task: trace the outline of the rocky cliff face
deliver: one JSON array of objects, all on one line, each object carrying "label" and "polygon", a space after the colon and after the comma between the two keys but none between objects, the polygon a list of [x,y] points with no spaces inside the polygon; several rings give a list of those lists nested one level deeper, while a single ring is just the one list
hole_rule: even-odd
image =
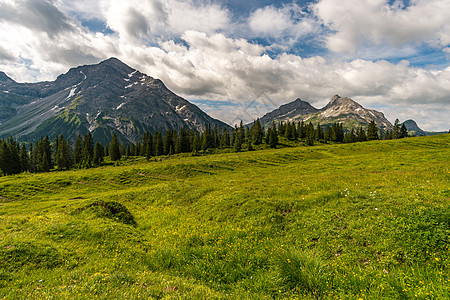
[{"label": "rocky cliff face", "polygon": [[45,135],[63,134],[65,137],[73,139],[76,135],[91,132],[96,139],[107,143],[114,132],[124,140],[133,141],[139,140],[145,131],[153,132],[184,128],[202,131],[207,125],[223,127],[228,125],[218,120],[212,118],[191,103],[173,93],[160,81],[131,68],[115,58],[111,58],[96,65],[82,66],[70,70],[65,74],[61,75],[53,82],[48,82],[32,84],[19,84],[0,74],[0,92],[4,97],[0,99],[0,104],[8,107],[9,113],[0,118],[0,136],[14,135],[23,139],[33,139]]}]

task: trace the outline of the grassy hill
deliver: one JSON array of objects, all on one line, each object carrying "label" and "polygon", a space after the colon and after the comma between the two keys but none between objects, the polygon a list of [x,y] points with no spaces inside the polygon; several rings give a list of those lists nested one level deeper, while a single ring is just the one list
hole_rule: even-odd
[{"label": "grassy hill", "polygon": [[340,145],[301,147],[196,157],[177,156],[162,160],[85,170],[21,175],[0,178],[0,298],[43,299],[141,298],[234,299],[290,298],[351,299],[450,299],[450,183],[450,135],[436,136]]}]

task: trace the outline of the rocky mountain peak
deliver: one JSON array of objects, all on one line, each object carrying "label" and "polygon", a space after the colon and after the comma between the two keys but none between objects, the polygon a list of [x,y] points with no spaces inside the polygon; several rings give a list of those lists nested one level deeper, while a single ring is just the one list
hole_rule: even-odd
[{"label": "rocky mountain peak", "polygon": [[318,110],[309,103],[298,98],[295,101],[282,105],[277,109],[264,115],[260,120],[262,124],[271,123],[272,121],[283,120],[288,120],[296,117],[296,116],[314,113],[316,113]]},{"label": "rocky mountain peak", "polygon": [[0,82],[14,82],[14,80],[9,77],[3,72],[0,71]]},{"label": "rocky mountain peak", "polygon": [[342,98],[338,95],[334,95],[331,100],[330,102],[334,102],[339,99]]},{"label": "rocky mountain peak", "polygon": [[343,110],[347,109],[348,110],[354,110],[362,107],[361,105],[350,98],[346,97],[341,97],[338,95],[336,95],[332,97],[330,101],[323,109],[324,110],[331,108],[333,108]]},{"label": "rocky mountain peak", "polygon": [[352,99],[347,97],[341,97],[338,95],[334,95],[326,106],[320,109],[313,107],[309,103],[298,98],[294,101],[283,105],[273,111],[268,113],[259,120],[266,126],[270,125],[273,121],[277,122],[294,121],[302,121],[325,125],[335,123],[343,123],[347,129],[356,128],[360,126],[367,126],[373,119],[379,127],[383,129],[391,129],[392,125],[384,116],[382,113],[375,110],[367,109]]}]

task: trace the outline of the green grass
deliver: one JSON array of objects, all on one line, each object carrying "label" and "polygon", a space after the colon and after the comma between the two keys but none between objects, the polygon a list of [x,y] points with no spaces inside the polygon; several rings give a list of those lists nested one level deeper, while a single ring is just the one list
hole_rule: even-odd
[{"label": "green grass", "polygon": [[304,299],[450,299],[450,240],[450,135],[436,136],[340,145],[327,145],[200,156],[179,155],[155,161],[124,162],[122,166],[109,166],[85,170],[0,177],[0,299],[46,299],[137,298],[228,299],[296,298]]}]

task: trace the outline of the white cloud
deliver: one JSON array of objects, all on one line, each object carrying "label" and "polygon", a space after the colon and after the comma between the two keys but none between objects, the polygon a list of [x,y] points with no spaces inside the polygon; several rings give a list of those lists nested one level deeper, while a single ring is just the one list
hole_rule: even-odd
[{"label": "white cloud", "polygon": [[[99,58],[105,58],[116,53],[113,37],[108,37],[101,34],[88,32],[75,21],[67,17],[48,1],[37,10],[35,4],[30,5],[34,0],[10,3],[1,2],[1,7],[10,12],[12,16],[4,16],[4,12],[0,19],[0,32],[5,33],[0,36],[0,49],[5,49],[9,55],[2,55],[1,69],[9,73],[14,80],[21,81],[52,80],[70,67],[82,64],[98,62]],[[55,16],[55,27],[52,27],[50,20],[45,18]],[[30,17],[25,23],[20,20]]]},{"label": "white cloud", "polygon": [[410,42],[419,44],[424,42],[437,47],[442,47],[448,45],[450,41],[450,2],[446,0],[419,0],[411,1],[411,5],[405,8],[398,0],[392,6],[385,0],[341,0],[338,5],[335,0],[320,0],[312,9],[325,25],[336,32],[327,37],[327,46],[331,51],[340,52],[356,52],[358,47],[367,42],[377,45],[387,42],[391,45],[398,47]]},{"label": "white cloud", "polygon": [[[94,18],[102,17],[116,33],[111,35],[90,32],[75,19],[46,6],[41,15],[48,14],[58,16],[58,25],[54,28],[46,25],[34,26],[32,22],[17,21],[36,14],[32,6],[23,5],[26,1],[15,2],[0,0],[1,7],[7,7],[12,14],[18,9],[17,15],[0,17],[0,61],[0,69],[18,81],[52,80],[72,67],[89,63],[95,63],[114,55],[133,67],[162,80],[173,91],[189,99],[206,99],[216,101],[232,101],[242,107],[221,105],[221,109],[212,108],[213,113],[229,123],[241,117],[248,121],[260,116],[270,105],[277,106],[292,101],[299,97],[317,106],[323,105],[335,94],[351,97],[367,107],[386,106],[382,109],[392,122],[395,117],[416,119],[426,129],[443,129],[450,127],[446,115],[450,114],[450,68],[439,70],[429,70],[413,67],[406,62],[395,64],[382,60],[375,62],[363,59],[335,60],[318,56],[308,58],[282,53],[275,57],[270,57],[264,53],[274,49],[275,45],[265,46],[251,43],[246,40],[227,36],[230,20],[229,11],[215,4],[199,4],[193,1],[183,2],[173,0],[123,1],[101,0],[101,13]],[[288,10],[286,6],[279,9],[267,7],[252,15],[251,21],[274,13],[273,19],[278,20],[274,30],[261,26],[259,34],[276,35],[280,31],[291,38],[296,38],[294,31],[305,19],[300,16],[292,17],[292,6]],[[358,43],[360,34],[368,29],[354,29],[354,35],[349,37],[349,43]],[[422,110],[437,120],[426,122]],[[439,44],[445,38],[433,34],[433,40]],[[290,16],[284,23],[278,16]],[[253,100],[252,108],[241,112]],[[374,1],[376,9],[382,1]],[[328,12],[331,21],[334,12]],[[375,27],[373,35],[381,30]],[[348,1],[343,1],[342,5],[347,7]],[[340,31],[351,30],[343,26]],[[367,37],[373,38],[370,29]]]},{"label": "white cloud", "polygon": [[132,41],[137,41],[141,39],[149,40],[155,42],[155,39],[163,39],[177,37],[188,30],[195,30],[207,33],[213,33],[227,28],[230,22],[228,10],[216,4],[190,1],[168,0],[132,0],[126,1],[102,0],[101,4],[107,25],[116,32],[123,38]]},{"label": "white cloud", "polygon": [[68,15],[76,14],[84,19],[89,20],[95,19],[99,20],[103,20],[104,18],[100,3],[101,0],[58,0],[55,4],[55,6]]},{"label": "white cloud", "polygon": [[301,37],[318,31],[318,25],[315,20],[310,17],[296,4],[289,4],[278,8],[271,6],[256,9],[249,17],[248,24],[252,32],[260,36],[265,36],[273,38],[277,40],[287,40],[288,44],[293,44]]}]

